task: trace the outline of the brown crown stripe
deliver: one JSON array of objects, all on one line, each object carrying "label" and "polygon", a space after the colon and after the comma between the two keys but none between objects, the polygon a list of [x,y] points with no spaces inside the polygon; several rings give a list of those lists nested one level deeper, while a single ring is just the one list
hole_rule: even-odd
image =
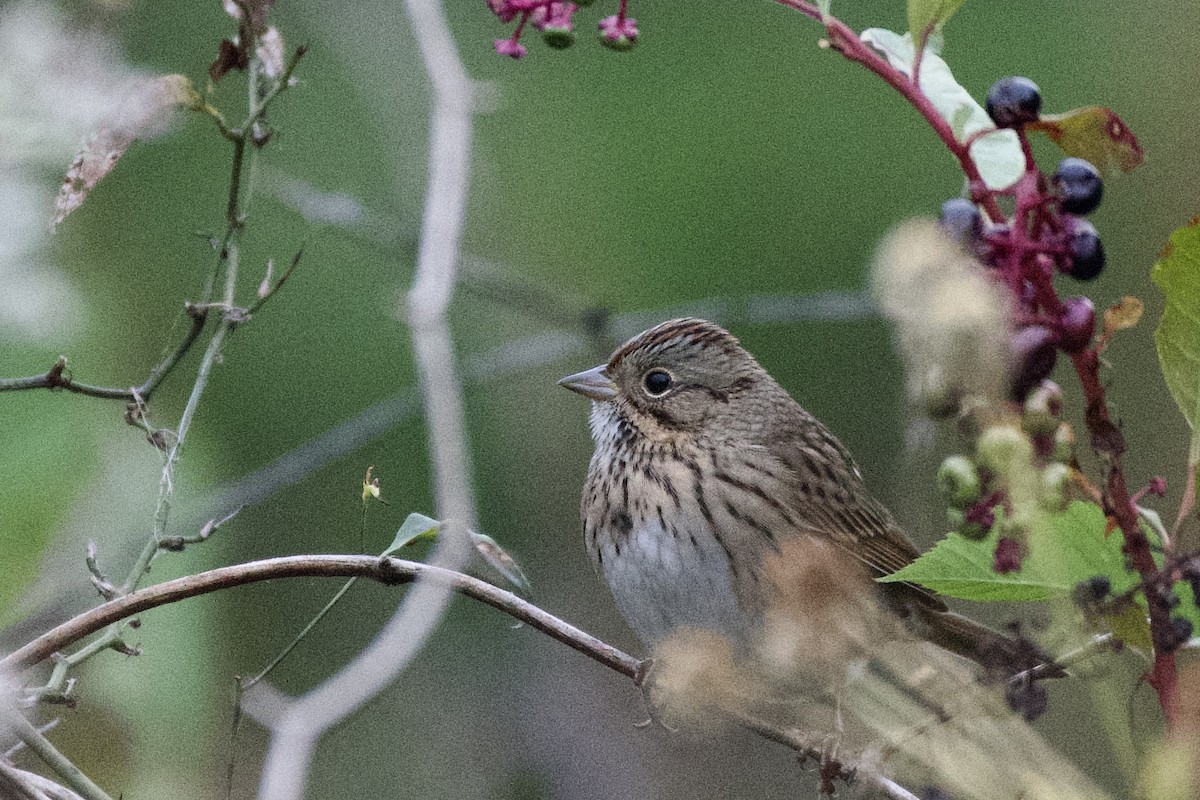
[{"label": "brown crown stripe", "polygon": [[661,323],[632,339],[614,353],[607,366],[614,369],[624,357],[635,351],[662,347],[677,339],[676,344],[686,343],[690,346],[713,344],[725,351],[741,350],[740,343],[733,335],[713,323],[697,318],[681,318]]}]

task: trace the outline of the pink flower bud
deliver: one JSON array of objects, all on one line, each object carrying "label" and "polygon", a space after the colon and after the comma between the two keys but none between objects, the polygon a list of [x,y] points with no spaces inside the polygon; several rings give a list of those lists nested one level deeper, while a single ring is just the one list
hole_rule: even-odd
[{"label": "pink flower bud", "polygon": [[501,55],[507,55],[514,59],[520,59],[528,53],[527,49],[517,41],[510,39],[499,39],[494,42],[496,52]]},{"label": "pink flower bud", "polygon": [[635,43],[639,34],[636,24],[636,20],[628,17],[622,18],[618,15],[603,18],[598,24],[601,42],[612,49],[621,50],[629,50]]},{"label": "pink flower bud", "polygon": [[1019,541],[1008,538],[1001,538],[998,543],[994,558],[994,564],[993,568],[996,573],[1004,574],[1020,570],[1025,553],[1023,545]]}]

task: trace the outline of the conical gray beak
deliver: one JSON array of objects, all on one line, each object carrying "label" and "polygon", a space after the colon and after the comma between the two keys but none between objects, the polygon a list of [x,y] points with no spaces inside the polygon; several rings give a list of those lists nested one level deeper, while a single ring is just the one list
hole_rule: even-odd
[{"label": "conical gray beak", "polygon": [[617,387],[611,380],[606,372],[606,365],[601,365],[594,368],[565,377],[558,381],[559,385],[599,402],[605,402],[613,400],[617,393]]}]

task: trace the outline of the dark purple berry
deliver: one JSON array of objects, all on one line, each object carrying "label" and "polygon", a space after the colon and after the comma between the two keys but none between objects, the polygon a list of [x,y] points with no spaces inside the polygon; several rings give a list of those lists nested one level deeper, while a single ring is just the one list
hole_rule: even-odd
[{"label": "dark purple berry", "polygon": [[1092,300],[1085,296],[1070,298],[1064,301],[1064,307],[1060,320],[1061,345],[1064,351],[1072,353],[1082,350],[1090,344],[1094,332],[1095,318],[1095,312]]},{"label": "dark purple berry", "polygon": [[1071,593],[1072,602],[1086,615],[1092,616],[1102,613],[1104,609],[1104,603],[1110,598],[1112,591],[1111,582],[1108,577],[1098,575],[1087,579],[1075,585]]},{"label": "dark purple berry", "polygon": [[998,128],[1020,127],[1038,119],[1042,101],[1039,88],[1031,79],[1021,77],[1007,77],[999,80],[989,89],[986,101],[986,112]]},{"label": "dark purple berry", "polygon": [[968,246],[980,239],[983,231],[983,219],[977,206],[965,198],[953,198],[942,204],[940,213],[939,221],[943,228],[951,237],[964,246]]},{"label": "dark purple berry", "polygon": [[1193,632],[1193,625],[1191,621],[1186,618],[1177,616],[1170,618],[1173,640],[1165,644],[1165,649],[1172,651],[1177,649],[1187,643],[1191,637]]},{"label": "dark purple berry", "polygon": [[1063,211],[1077,215],[1088,215],[1097,208],[1103,198],[1103,182],[1099,172],[1090,162],[1080,158],[1068,157],[1061,161],[1052,178],[1059,193]]},{"label": "dark purple berry", "polygon": [[1058,333],[1044,326],[1038,325],[1029,325],[1018,330],[1010,341],[1012,377],[1011,393],[1014,400],[1022,402],[1032,389],[1039,385],[1052,372],[1057,357]]},{"label": "dark purple berry", "polygon": [[1092,280],[1100,274],[1105,264],[1105,254],[1102,242],[1094,226],[1085,220],[1074,218],[1070,238],[1070,246],[1072,261],[1068,274],[1079,280]]},{"label": "dark purple berry", "polygon": [[1020,713],[1026,721],[1031,722],[1039,718],[1048,709],[1048,691],[1039,683],[1027,680],[1016,680],[1007,683],[1005,689],[1005,699],[1009,708]]}]

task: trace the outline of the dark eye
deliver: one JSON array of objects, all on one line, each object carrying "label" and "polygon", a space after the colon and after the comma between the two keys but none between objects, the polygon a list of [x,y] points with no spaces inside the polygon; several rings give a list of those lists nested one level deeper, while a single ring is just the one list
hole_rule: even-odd
[{"label": "dark eye", "polygon": [[673,382],[672,376],[666,371],[659,369],[654,369],[646,373],[643,379],[643,384],[648,394],[655,397],[663,396],[671,387]]}]

